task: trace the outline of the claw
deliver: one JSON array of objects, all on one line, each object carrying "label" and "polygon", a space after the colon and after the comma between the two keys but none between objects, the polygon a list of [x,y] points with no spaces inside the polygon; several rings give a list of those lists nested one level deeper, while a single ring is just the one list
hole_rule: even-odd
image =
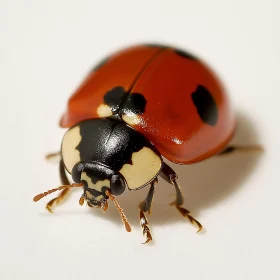
[{"label": "claw", "polygon": [[181,214],[185,217],[187,217],[192,224],[198,227],[197,233],[201,232],[203,228],[203,227],[200,222],[199,222],[190,215],[190,211],[186,209],[176,205],[176,207]]},{"label": "claw", "polygon": [[143,236],[146,237],[146,241],[143,243],[141,244],[146,244],[152,241],[153,239],[151,234],[150,229],[148,225],[148,222],[143,211],[141,209],[140,211],[140,226],[142,227],[143,231]]},{"label": "claw", "polygon": [[141,244],[146,244],[152,241],[152,236],[149,230],[146,234],[146,241]]},{"label": "claw", "polygon": [[81,206],[83,206],[85,200],[83,195],[82,195],[79,200],[80,207]]},{"label": "claw", "polygon": [[52,209],[52,207],[56,199],[55,197],[54,199],[53,199],[47,203],[46,208],[49,212],[50,213],[54,214],[52,213],[54,213]]},{"label": "claw", "polygon": [[71,190],[67,189],[64,189],[59,195],[59,196],[51,200],[47,203],[46,208],[50,213],[54,213],[52,209],[54,205],[57,205],[61,203],[65,198],[69,192]]}]

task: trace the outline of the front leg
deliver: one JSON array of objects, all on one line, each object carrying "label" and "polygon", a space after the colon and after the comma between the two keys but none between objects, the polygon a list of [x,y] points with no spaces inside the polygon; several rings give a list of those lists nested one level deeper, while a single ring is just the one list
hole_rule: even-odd
[{"label": "front leg", "polygon": [[190,222],[198,227],[198,231],[196,232],[200,232],[203,228],[201,224],[195,219],[190,215],[190,211],[180,206],[184,203],[184,196],[183,196],[181,188],[177,182],[178,176],[174,170],[169,166],[165,163],[163,163],[163,167],[161,171],[160,176],[169,183],[170,183],[175,187],[176,195],[176,200],[169,205],[174,205],[177,209],[183,216],[188,218]]},{"label": "front leg", "polygon": [[52,160],[60,160],[61,156],[61,153],[60,152],[56,152],[54,153],[50,153],[45,156],[45,159],[49,161]]},{"label": "front leg", "polygon": [[150,229],[148,225],[148,221],[144,213],[148,211],[149,215],[151,214],[151,210],[152,204],[155,188],[155,183],[157,183],[157,179],[151,183],[151,186],[147,196],[144,201],[143,201],[139,204],[140,212],[140,224],[142,228],[143,232],[143,236],[145,236],[146,240],[143,244],[149,243],[153,239],[152,236]]},{"label": "front leg", "polygon": [[[59,195],[55,198],[49,201],[46,206],[47,210],[51,213],[53,213],[52,209],[55,204],[58,204],[62,202],[66,197],[69,193],[70,192],[70,188],[69,188],[61,191]],[[68,185],[70,184],[66,174],[64,166],[62,160],[60,160],[59,166],[59,170],[60,178],[62,185]]]}]

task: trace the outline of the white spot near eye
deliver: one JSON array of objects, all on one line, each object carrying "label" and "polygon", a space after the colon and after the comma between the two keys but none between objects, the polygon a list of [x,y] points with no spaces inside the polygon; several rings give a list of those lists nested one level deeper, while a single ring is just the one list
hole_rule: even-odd
[{"label": "white spot near eye", "polygon": [[97,113],[99,117],[107,117],[112,116],[112,113],[111,109],[108,105],[102,104],[97,108]]}]

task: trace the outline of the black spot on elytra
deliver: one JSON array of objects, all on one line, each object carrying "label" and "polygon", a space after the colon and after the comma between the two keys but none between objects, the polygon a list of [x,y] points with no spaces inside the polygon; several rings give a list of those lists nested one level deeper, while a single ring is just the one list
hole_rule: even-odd
[{"label": "black spot on elytra", "polygon": [[145,107],[147,102],[145,98],[142,94],[138,93],[132,93],[130,94],[129,94],[125,102],[124,101],[123,112],[125,114],[127,114],[131,112],[138,115],[141,114],[143,114],[145,111]]},{"label": "black spot on elytra", "polygon": [[123,87],[116,87],[112,89],[105,94],[104,99],[105,104],[109,106],[114,114],[116,114],[120,108],[121,105],[126,93]]},{"label": "black spot on elytra", "polygon": [[109,57],[107,57],[105,58],[99,62],[99,63],[95,65],[91,71],[92,72],[94,72],[101,68],[102,66],[106,64],[109,59]]},{"label": "black spot on elytra", "polygon": [[196,90],[196,91],[192,93],[192,100],[202,121],[207,124],[213,126],[217,125],[218,117],[218,110],[217,105],[214,99],[209,91],[204,87],[200,85],[199,85]]},{"label": "black spot on elytra", "polygon": [[187,59],[193,60],[197,60],[197,58],[193,55],[185,51],[179,49],[175,49],[174,52],[179,55]]},{"label": "black spot on elytra", "polygon": [[123,87],[118,86],[114,88],[107,92],[104,96],[104,103],[110,107],[113,114],[119,114],[119,115],[132,113],[137,114],[142,114],[145,112],[146,100],[144,96],[142,94],[138,93],[126,93],[126,92]]}]

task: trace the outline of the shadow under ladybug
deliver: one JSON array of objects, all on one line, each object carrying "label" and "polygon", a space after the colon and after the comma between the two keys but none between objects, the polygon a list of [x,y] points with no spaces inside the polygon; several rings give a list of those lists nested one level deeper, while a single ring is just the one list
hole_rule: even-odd
[{"label": "shadow under ladybug", "polygon": [[[187,194],[185,204],[191,209],[193,214],[198,217],[200,212],[225,199],[238,189],[242,187],[242,184],[258,164],[262,150],[260,146],[255,144],[259,142],[259,138],[258,133],[250,121],[249,117],[239,112],[237,119],[237,130],[234,137],[225,152],[220,153],[213,157],[194,165],[178,165],[168,162],[171,167],[175,169],[180,179],[180,183],[183,193]],[[155,198],[153,202],[153,208],[150,209],[149,221],[151,224],[174,223],[181,222],[182,218],[167,205],[174,200],[175,193],[168,183],[160,178],[158,184],[155,184]],[[118,201],[124,210],[132,226],[135,227],[139,224],[139,219],[136,206],[147,196],[147,187],[134,192],[127,191],[122,195],[118,197]],[[89,207],[88,212],[97,217],[109,219],[120,226],[120,220],[119,213],[113,209],[106,210],[106,215],[100,211],[93,211]],[[56,197],[47,204],[52,206],[61,202],[67,194],[62,192],[61,200],[59,202]],[[144,218],[148,227],[147,218],[142,216],[140,220]],[[61,178],[67,184],[68,178]],[[50,154],[48,158],[58,155],[56,154]],[[127,227],[128,231],[130,231],[130,226]]]}]

